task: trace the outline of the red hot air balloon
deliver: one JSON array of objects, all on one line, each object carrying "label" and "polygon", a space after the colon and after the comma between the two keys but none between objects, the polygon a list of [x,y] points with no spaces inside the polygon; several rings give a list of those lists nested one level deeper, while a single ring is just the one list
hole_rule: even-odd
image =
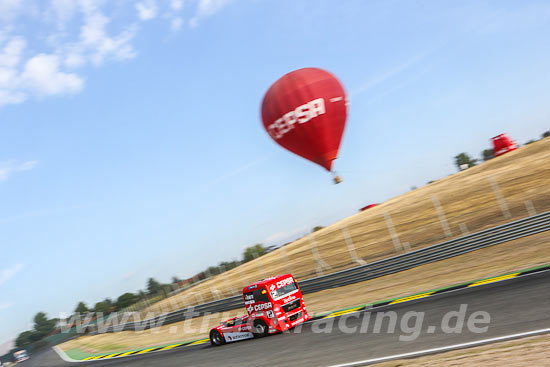
[{"label": "red hot air balloon", "polygon": [[[339,81],[330,73],[324,70],[316,68],[303,68],[286,74],[274,83],[265,94],[262,105],[262,118],[264,126],[271,137],[282,147],[331,171],[333,162],[337,157],[347,115],[347,100],[345,92]],[[339,183],[340,179],[337,175],[334,182]]]}]

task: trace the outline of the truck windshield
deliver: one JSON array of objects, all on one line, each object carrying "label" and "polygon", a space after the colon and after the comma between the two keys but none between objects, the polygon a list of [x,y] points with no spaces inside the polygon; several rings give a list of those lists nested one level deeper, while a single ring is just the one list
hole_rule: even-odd
[{"label": "truck windshield", "polygon": [[271,296],[273,299],[277,299],[282,297],[296,290],[297,288],[296,283],[294,282],[292,283],[287,285],[283,287],[270,292]]},{"label": "truck windshield", "polygon": [[256,302],[268,302],[270,301],[267,295],[267,291],[263,288],[261,288],[251,292],[247,292],[244,294],[245,304],[249,304],[247,302],[253,301]]}]

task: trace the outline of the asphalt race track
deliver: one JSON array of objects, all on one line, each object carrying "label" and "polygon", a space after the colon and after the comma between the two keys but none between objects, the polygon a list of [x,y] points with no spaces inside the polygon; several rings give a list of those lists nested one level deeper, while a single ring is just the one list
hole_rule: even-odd
[{"label": "asphalt race track", "polygon": [[[372,313],[366,333],[360,333],[360,325],[364,326],[365,312],[348,315],[345,324],[349,329],[359,325],[356,332],[349,333],[337,327],[343,317],[317,321],[303,326],[300,333],[293,332],[216,347],[202,345],[132,357],[74,364],[62,361],[51,349],[21,365],[30,367],[85,366],[155,366],[162,367],[185,366],[328,366],[458,344],[542,329],[550,328],[550,270],[510,280],[472,288],[468,288],[415,301],[383,307]],[[442,320],[449,311],[458,311],[461,305],[467,305],[466,320],[475,311],[486,311],[490,316],[490,323],[477,327],[488,326],[487,332],[477,333],[468,330],[465,320],[462,333],[450,333],[442,331]],[[405,334],[399,326],[403,316],[407,311],[424,312],[424,316],[421,331],[415,340],[408,341],[400,340],[400,336],[411,335],[411,331]],[[380,312],[396,311],[398,317],[395,332],[388,332],[388,319],[383,322],[380,333],[373,333],[376,317]],[[329,320],[333,320],[335,328],[329,333],[319,333]],[[414,325],[414,319],[409,325]]]}]

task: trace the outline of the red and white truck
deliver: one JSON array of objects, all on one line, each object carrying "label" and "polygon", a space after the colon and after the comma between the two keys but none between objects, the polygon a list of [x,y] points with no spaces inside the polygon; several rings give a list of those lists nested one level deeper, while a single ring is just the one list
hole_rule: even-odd
[{"label": "red and white truck", "polygon": [[290,274],[285,274],[264,279],[243,288],[243,301],[248,314],[244,316],[232,318],[222,323],[210,331],[210,340],[212,345],[217,346],[230,342],[265,336],[269,334],[280,332],[290,329],[310,319],[306,309],[301,291],[294,277]]}]

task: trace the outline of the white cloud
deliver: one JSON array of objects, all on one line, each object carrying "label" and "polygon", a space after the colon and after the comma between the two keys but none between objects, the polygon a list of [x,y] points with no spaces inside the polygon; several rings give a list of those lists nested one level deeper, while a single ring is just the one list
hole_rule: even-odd
[{"label": "white cloud", "polygon": [[[4,105],[13,104],[15,104],[23,102],[27,99],[27,97],[24,93],[16,91],[11,91],[1,90],[0,88],[0,107]],[[0,179],[1,181],[2,173],[1,168],[0,170]]]},{"label": "white cloud", "polygon": [[55,55],[40,54],[29,59],[26,63],[23,72],[21,76],[23,84],[39,95],[43,96],[65,94],[69,94],[79,92],[82,88],[84,83],[82,78],[73,73],[66,73],[59,70],[59,57]]},{"label": "white cloud", "polygon": [[220,10],[227,4],[232,0],[199,0],[199,1],[197,9],[197,13],[202,16],[208,16],[212,15]]},{"label": "white cloud", "polygon": [[0,19],[6,21],[11,20],[16,17],[17,14],[21,9],[23,5],[23,1],[21,0],[0,0]]},{"label": "white cloud", "polygon": [[34,160],[32,161],[27,161],[18,166],[18,170],[21,171],[27,171],[32,169],[37,165],[38,161]]},{"label": "white cloud", "polygon": [[173,31],[177,31],[182,28],[183,21],[181,17],[177,17],[177,18],[172,19],[171,24],[171,28]]},{"label": "white cloud", "polygon": [[[86,65],[98,67],[109,61],[122,61],[135,58],[137,53],[133,43],[142,21],[153,19],[161,15],[167,21],[172,32],[180,30],[185,23],[182,12],[187,3],[185,0],[138,0],[130,2],[121,2],[114,6],[107,0],[52,0],[36,2],[29,0],[0,0],[0,107],[11,104],[21,103],[33,97],[43,98],[47,96],[64,95],[78,93],[84,88],[84,75]],[[189,3],[195,5],[194,13],[189,21],[190,27],[196,27],[201,20],[218,12],[232,0],[197,0]],[[127,15],[132,9],[136,12],[133,19],[128,20]]]},{"label": "white cloud", "polygon": [[4,284],[12,278],[19,272],[23,269],[24,265],[21,263],[19,263],[9,268],[2,269],[0,272],[0,285]]},{"label": "white cloud", "polygon": [[51,10],[55,15],[59,26],[63,26],[67,22],[75,15],[78,8],[78,2],[73,0],[51,0]]},{"label": "white cloud", "polygon": [[63,61],[64,65],[72,69],[77,68],[83,66],[86,62],[86,60],[83,54],[77,49],[76,49],[69,51],[65,56],[65,57]]},{"label": "white cloud", "polygon": [[105,0],[78,0],[79,7],[81,8],[82,12],[87,13],[91,13],[97,11],[105,2]]},{"label": "white cloud", "polygon": [[182,10],[183,8],[183,0],[171,0],[170,5],[171,9],[177,12]]},{"label": "white cloud", "polygon": [[101,65],[107,57],[112,57],[116,60],[124,60],[134,58],[136,53],[130,42],[134,38],[136,31],[134,26],[128,27],[116,36],[112,37],[107,34],[106,27],[110,20],[98,10],[91,10],[86,11],[85,22],[80,31],[80,44],[75,47],[73,51],[65,61],[69,64],[78,65],[82,63],[83,55],[87,48],[91,53],[90,57],[93,64],[97,65]]},{"label": "white cloud", "polygon": [[16,66],[19,62],[21,58],[21,54],[26,45],[26,41],[21,37],[15,37],[10,40],[5,46],[0,54],[0,68],[12,68]]},{"label": "white cloud", "polygon": [[6,180],[9,176],[11,172],[11,170],[7,168],[0,168],[0,181],[2,181]]},{"label": "white cloud", "polygon": [[9,40],[0,52],[0,106],[5,104],[18,103],[25,99],[25,95],[16,90],[19,83],[19,77],[17,68],[22,57],[22,53],[25,47],[26,43],[24,39],[20,37],[16,37]]},{"label": "white cloud", "polygon": [[[131,25],[124,28],[117,34],[111,36],[106,29],[111,20],[100,11],[102,1],[92,0],[68,1],[58,0],[51,3],[50,13],[55,13],[61,22],[73,18],[76,11],[81,11],[83,20],[78,32],[73,32],[78,38],[72,41],[66,41],[67,33],[57,31],[45,36],[56,48],[48,52],[35,52],[29,55],[31,47],[27,47],[29,41],[20,36],[10,36],[9,32],[0,34],[0,106],[24,102],[30,96],[42,97],[46,96],[72,94],[80,92],[84,85],[83,77],[73,72],[68,72],[62,68],[74,69],[90,63],[96,66],[102,65],[107,58],[119,61],[133,58],[137,54],[131,44],[136,32],[135,27]],[[2,2],[0,9],[7,8]]]},{"label": "white cloud", "polygon": [[10,308],[10,307],[14,305],[11,303],[0,303],[0,311]]},{"label": "white cloud", "polygon": [[[28,171],[34,168],[39,161],[28,161],[18,164],[16,164],[12,161],[4,163],[0,163],[0,182],[8,179],[12,174],[17,172]],[[0,280],[2,279],[0,272]]]},{"label": "white cloud", "polygon": [[149,20],[155,18],[157,15],[157,11],[158,11],[156,3],[154,0],[145,0],[136,4],[136,8],[138,12],[138,17],[142,20]]},{"label": "white cloud", "polygon": [[94,12],[87,15],[85,19],[85,24],[81,28],[80,37],[82,41],[85,45],[94,45],[100,43],[105,36],[105,27],[109,20],[102,14],[98,12]]},{"label": "white cloud", "polygon": [[231,0],[199,0],[195,16],[190,20],[190,24],[192,27],[196,27],[201,19],[208,17],[216,13],[221,10],[224,6],[228,4]]},{"label": "white cloud", "polygon": [[72,94],[82,91],[84,84],[84,79],[76,73],[63,71],[61,67],[75,68],[83,66],[88,61],[97,66],[102,65],[108,57],[118,61],[134,58],[137,54],[130,43],[136,33],[132,28],[123,31],[115,37],[110,37],[103,31],[102,27],[105,23],[96,17],[82,32],[82,43],[74,46],[59,54],[48,54],[42,53],[29,57],[25,62],[21,62],[25,41],[18,37],[10,40],[0,53],[0,106],[24,102],[30,95],[45,96]]}]

